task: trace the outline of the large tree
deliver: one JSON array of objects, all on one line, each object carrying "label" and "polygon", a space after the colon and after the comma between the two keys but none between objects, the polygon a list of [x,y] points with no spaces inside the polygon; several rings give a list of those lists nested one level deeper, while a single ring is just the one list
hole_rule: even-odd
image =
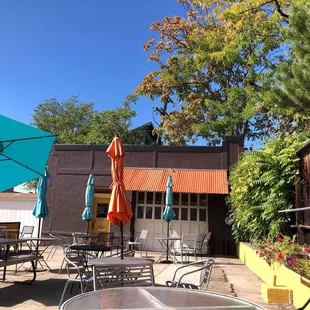
[{"label": "large tree", "polygon": [[37,106],[34,111],[33,117],[34,125],[39,128],[53,133],[57,135],[57,143],[70,143],[74,144],[83,143],[88,143],[88,135],[90,131],[90,125],[94,117],[97,112],[94,109],[94,103],[89,103],[81,102],[78,96],[73,96],[65,101],[59,101],[55,98],[52,98]]},{"label": "large tree", "polygon": [[34,125],[41,129],[52,132],[57,135],[57,143],[72,144],[87,144],[91,142],[101,144],[109,144],[115,135],[119,134],[124,144],[141,144],[142,138],[136,134],[131,134],[131,130],[132,120],[136,113],[127,102],[119,107],[99,112],[94,109],[94,104],[81,102],[77,96],[73,96],[67,100],[59,101],[55,98],[47,100],[43,103],[38,105],[35,110],[33,115]]},{"label": "large tree", "polygon": [[297,9],[295,8],[290,15],[290,26],[286,34],[287,42],[291,47],[287,58],[281,64],[275,79],[275,85],[270,92],[270,96],[267,100],[269,108],[276,112],[281,113],[289,119],[293,120],[295,125],[296,129],[302,130],[306,128],[310,129],[310,10],[309,5]]},{"label": "large tree", "polygon": [[151,38],[144,45],[144,49],[150,52],[149,59],[158,64],[158,69],[148,74],[134,92],[136,96],[144,96],[161,103],[155,108],[161,116],[160,128],[157,130],[168,143],[182,144],[195,141],[200,136],[213,145],[219,143],[225,135],[240,135],[245,139],[253,140],[268,134],[274,123],[272,117],[261,109],[261,93],[269,89],[270,81],[277,65],[283,56],[283,50],[288,48],[283,42],[283,32],[288,24],[290,12],[293,6],[303,2],[302,0],[177,0],[186,10],[186,17],[177,16],[165,17],[162,22],[154,21],[150,29],[157,33],[157,39]]}]

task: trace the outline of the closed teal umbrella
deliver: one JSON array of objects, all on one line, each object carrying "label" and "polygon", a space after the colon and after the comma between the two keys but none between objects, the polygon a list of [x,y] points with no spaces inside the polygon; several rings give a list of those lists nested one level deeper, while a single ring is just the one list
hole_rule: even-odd
[{"label": "closed teal umbrella", "polygon": [[44,176],[44,173],[48,157],[56,136],[48,132],[35,128],[0,115],[0,188],[0,192],[28,181]]},{"label": "closed teal umbrella", "polygon": [[169,224],[169,223],[176,215],[172,207],[173,201],[173,196],[172,185],[173,187],[172,176],[170,175],[169,174],[167,182],[166,197],[165,199],[166,205],[163,215],[163,219],[168,222],[168,226]]},{"label": "closed teal umbrella", "polygon": [[[170,238],[169,237],[169,224],[170,222],[176,215],[172,207],[173,203],[173,193],[172,188],[173,186],[172,177],[170,174],[168,177],[167,183],[166,196],[165,201],[166,205],[165,209],[163,213],[163,218],[167,223],[167,238]],[[167,244],[166,261],[162,261],[162,263],[170,263],[172,262],[168,260],[169,252],[168,254],[169,243],[168,245],[169,240],[167,239]]]},{"label": "closed teal umbrella", "polygon": [[86,221],[88,221],[92,220],[93,216],[92,208],[94,196],[94,179],[92,174],[90,174],[88,180],[85,193],[85,208],[82,214],[82,219]]},{"label": "closed teal umbrella", "polygon": [[49,212],[47,204],[46,196],[47,192],[47,179],[51,177],[50,176],[49,172],[45,168],[44,176],[40,177],[37,187],[37,201],[32,213],[36,218],[44,218],[48,216]]}]

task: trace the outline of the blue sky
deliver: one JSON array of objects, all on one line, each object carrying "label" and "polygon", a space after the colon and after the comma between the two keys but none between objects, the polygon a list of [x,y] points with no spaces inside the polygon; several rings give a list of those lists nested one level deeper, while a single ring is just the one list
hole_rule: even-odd
[{"label": "blue sky", "polygon": [[[0,8],[0,36],[1,40],[0,59],[0,100],[1,114],[28,124],[32,121],[31,116],[36,106],[45,100],[54,97],[63,100],[80,93],[82,101],[94,102],[97,111],[114,108],[122,103],[126,95],[131,93],[145,75],[155,68],[153,64],[147,61],[147,53],[143,52],[142,44],[153,34],[149,29],[152,21],[159,20],[168,15],[183,15],[184,11],[181,5],[174,0],[123,0],[115,1],[93,0],[55,0],[51,1],[33,0],[29,1],[15,0],[2,0]],[[136,107],[138,115],[134,120],[134,126],[138,126],[152,120],[152,102],[144,99],[139,101]]]}]

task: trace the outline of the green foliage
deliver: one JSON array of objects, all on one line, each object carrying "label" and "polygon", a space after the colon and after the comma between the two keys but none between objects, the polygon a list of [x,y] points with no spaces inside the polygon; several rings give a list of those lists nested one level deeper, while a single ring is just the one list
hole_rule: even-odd
[{"label": "green foliage", "polygon": [[38,105],[34,111],[33,117],[34,125],[43,130],[51,132],[57,135],[57,143],[72,144],[87,144],[91,142],[101,144],[109,144],[112,140],[116,133],[121,137],[124,144],[143,144],[145,133],[139,131],[131,132],[132,118],[136,116],[136,112],[132,109],[128,103],[124,103],[122,106],[112,110],[107,110],[99,112],[94,109],[94,104],[81,102],[77,96],[73,96],[67,100],[59,101],[55,98],[47,100],[43,103]]},{"label": "green foliage", "polygon": [[309,138],[304,134],[294,134],[289,136],[275,138],[269,142],[260,150],[249,151],[244,153],[239,162],[235,165],[231,171],[229,180],[230,190],[228,201],[230,205],[230,216],[233,220],[232,228],[233,236],[236,241],[247,241],[258,240],[264,237],[273,238],[277,237],[280,233],[287,233],[288,229],[288,221],[285,213],[278,213],[279,210],[289,209],[293,207],[294,183],[299,174],[294,165],[297,161],[296,152]]},{"label": "green foliage", "polygon": [[253,242],[254,247],[258,249],[255,253],[258,255],[268,263],[275,263],[275,262],[286,265],[287,267],[291,268],[302,275],[306,275],[310,278],[310,245],[306,245],[301,246],[295,242],[295,235],[292,239],[287,236],[282,237],[278,237],[275,241],[269,239],[265,239],[260,241]]},{"label": "green foliage", "polygon": [[299,130],[304,130],[310,127],[310,40],[310,9],[309,4],[293,8],[290,18],[290,25],[285,34],[285,42],[291,47],[287,56],[280,64],[275,80],[275,85],[267,97],[268,109],[274,113],[278,113],[295,122],[290,128],[286,128],[286,131]]},{"label": "green foliage", "polygon": [[57,135],[57,142],[67,144],[65,143],[79,144],[88,143],[88,135],[90,131],[90,127],[89,126],[92,121],[95,114],[94,105],[93,103],[84,103],[79,101],[78,96],[74,96],[66,100],[59,102],[56,98],[52,98],[37,106],[34,111],[33,117],[34,125],[39,128],[50,132]]},{"label": "green foliage", "polygon": [[26,190],[28,192],[32,192],[36,193],[37,189],[38,180],[40,179],[36,179],[34,180],[33,180],[23,184],[22,186],[24,190]]},{"label": "green foliage", "polygon": [[137,96],[145,96],[153,100],[159,100],[163,106],[157,109],[161,115],[161,126],[156,130],[169,144],[183,144],[197,141],[198,136],[206,139],[209,144],[215,145],[221,142],[225,135],[239,135],[245,139],[253,140],[270,134],[272,126],[276,126],[281,119],[274,123],[272,115],[261,110],[262,93],[269,89],[271,79],[288,46],[283,44],[283,33],[288,25],[288,15],[294,5],[298,4],[302,0],[239,0],[235,1],[225,0],[178,0],[185,9],[188,16],[184,17],[177,16],[165,17],[162,22],[154,21],[150,29],[156,33],[157,39],[151,38],[144,45],[144,49],[150,52],[149,59],[158,65],[158,70],[149,73],[136,89],[133,99],[137,101]]}]

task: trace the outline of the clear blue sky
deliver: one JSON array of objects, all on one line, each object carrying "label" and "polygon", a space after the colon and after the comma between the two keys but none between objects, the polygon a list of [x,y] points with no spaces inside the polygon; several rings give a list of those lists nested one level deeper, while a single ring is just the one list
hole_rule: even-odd
[{"label": "clear blue sky", "polygon": [[[0,113],[6,116],[28,124],[32,121],[31,116],[36,106],[45,100],[54,97],[63,100],[73,95],[80,94],[83,101],[94,102],[97,111],[114,108],[122,103],[126,95],[131,93],[145,75],[155,68],[147,59],[147,53],[143,52],[142,44],[153,34],[149,29],[152,21],[159,20],[168,15],[183,15],[184,11],[181,5],[174,0],[121,0],[117,1],[97,0],[2,0],[0,4],[0,36],[1,40],[0,59]],[[152,103],[145,98],[137,104],[136,108],[138,115],[134,121],[134,126],[138,126],[152,120]]]}]

